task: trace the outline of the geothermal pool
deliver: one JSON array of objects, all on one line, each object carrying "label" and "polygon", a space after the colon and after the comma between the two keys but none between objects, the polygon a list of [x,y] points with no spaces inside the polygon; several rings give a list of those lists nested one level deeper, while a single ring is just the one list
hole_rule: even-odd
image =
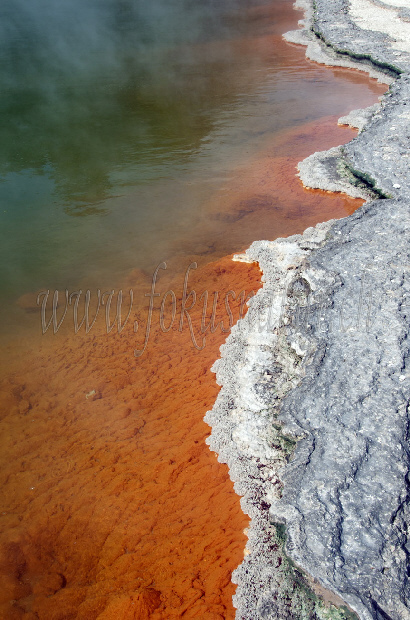
[{"label": "geothermal pool", "polygon": [[[289,1],[156,2],[71,2],[69,12],[49,2],[6,3],[1,10],[0,172],[1,264],[0,370],[2,499],[0,545],[1,611],[8,618],[233,618],[231,573],[244,555],[246,521],[226,470],[203,443],[210,430],[202,420],[219,391],[209,370],[233,322],[246,310],[245,299],[260,286],[260,273],[256,266],[231,262],[229,255],[244,250],[253,240],[290,235],[320,221],[350,214],[362,203],[344,196],[305,190],[295,175],[295,164],[309,154],[352,139],[354,131],[337,126],[337,119],[352,109],[373,104],[386,88],[357,71],[326,68],[304,60],[304,49],[283,42],[281,36],[302,18]],[[55,334],[52,323],[42,331],[52,317],[53,291],[59,291]],[[89,330],[81,320],[88,290],[90,302]],[[121,290],[123,298],[121,327],[113,322]],[[40,301],[50,294],[42,316]]]}]

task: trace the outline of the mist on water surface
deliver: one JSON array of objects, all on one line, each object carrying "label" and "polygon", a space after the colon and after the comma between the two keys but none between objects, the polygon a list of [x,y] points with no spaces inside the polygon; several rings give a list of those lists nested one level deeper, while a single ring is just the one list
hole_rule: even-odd
[{"label": "mist on water surface", "polygon": [[[187,238],[200,224],[204,205],[223,184],[234,167],[256,152],[261,142],[280,130],[317,118],[343,103],[344,83],[331,87],[315,64],[308,71],[289,56],[280,34],[295,23],[291,0],[272,2],[261,0],[69,0],[2,0],[0,14],[0,296],[5,314],[13,314],[17,297],[41,289],[115,286],[118,279],[135,267],[149,271],[171,255],[178,238]],[[203,240],[204,251],[214,243],[212,238]]]}]

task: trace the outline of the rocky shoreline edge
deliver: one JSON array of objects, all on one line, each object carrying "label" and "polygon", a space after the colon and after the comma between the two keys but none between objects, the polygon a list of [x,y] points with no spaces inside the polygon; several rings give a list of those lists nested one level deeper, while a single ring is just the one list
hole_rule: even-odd
[{"label": "rocky shoreline edge", "polygon": [[340,121],[359,127],[359,135],[348,145],[313,155],[299,165],[299,175],[306,186],[364,196],[368,201],[350,217],[318,225],[290,238],[255,242],[239,260],[257,261],[263,272],[263,287],[252,300],[246,317],[233,328],[213,369],[222,388],[213,408],[204,419],[213,428],[208,443],[221,462],[227,463],[244,511],[251,517],[245,558],[232,577],[238,586],[234,601],[238,620],[351,618],[404,620],[410,618],[409,559],[409,502],[410,354],[409,331],[410,303],[410,147],[410,8],[408,0],[332,0],[298,0],[297,7],[305,9],[304,28],[285,35],[286,40],[307,45],[307,56],[319,62],[357,67],[391,84],[388,92],[376,106],[355,112]]}]

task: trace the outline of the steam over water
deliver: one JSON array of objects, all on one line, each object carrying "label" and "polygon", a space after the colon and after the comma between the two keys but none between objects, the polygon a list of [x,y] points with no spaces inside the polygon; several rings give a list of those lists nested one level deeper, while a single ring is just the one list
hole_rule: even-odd
[{"label": "steam over water", "polygon": [[[126,187],[176,175],[186,166],[215,122],[214,110],[229,104],[235,94],[235,83],[227,80],[231,59],[224,52],[206,60],[195,46],[213,39],[228,38],[241,29],[241,22],[231,25],[241,7],[241,2],[217,2],[121,0],[70,0],[61,4],[51,0],[4,0],[0,10],[0,186],[2,245],[1,255],[2,271],[0,285],[3,293],[16,294],[41,286],[70,285],[72,271],[84,271],[86,261],[96,264],[109,243],[116,262],[123,255],[121,229],[132,220],[132,252],[142,255],[140,239],[160,226],[162,220],[176,205],[149,191],[131,198],[126,206],[107,202],[108,197],[124,193]],[[114,209],[127,210],[126,215],[117,214],[114,222],[103,218]],[[69,221],[79,216],[89,216],[86,222]],[[115,241],[109,231],[118,224]],[[135,266],[130,257],[126,266]]]},{"label": "steam over water", "polygon": [[[316,66],[303,74],[277,50],[284,24],[276,26],[275,9],[291,6],[289,1],[272,3],[249,0],[151,0],[2,0],[0,12],[0,296],[5,315],[14,314],[13,305],[19,296],[46,288],[98,287],[115,286],[116,280],[135,267],[151,271],[158,263],[179,251],[188,239],[198,255],[212,250],[222,255],[239,249],[253,239],[245,234],[228,244],[230,227],[219,222],[202,237],[197,232],[204,229],[204,206],[229,178],[234,168],[256,152],[263,140],[280,130],[320,117],[333,105],[337,112],[344,84],[331,91]],[[256,236],[267,234],[263,226]]]}]

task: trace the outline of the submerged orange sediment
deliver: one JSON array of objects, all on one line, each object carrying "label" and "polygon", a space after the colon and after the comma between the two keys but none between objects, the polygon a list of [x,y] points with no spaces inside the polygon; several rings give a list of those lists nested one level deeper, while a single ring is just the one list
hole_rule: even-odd
[{"label": "submerged orange sediment", "polygon": [[[156,308],[149,345],[141,358],[134,358],[134,349],[141,346],[142,336],[131,333],[63,337],[46,343],[37,355],[35,369],[31,358],[24,361],[18,371],[2,381],[2,468],[3,500],[0,568],[2,581],[2,614],[9,618],[105,618],[181,618],[233,618],[231,573],[243,557],[247,519],[242,513],[225,466],[221,466],[203,441],[210,432],[202,417],[214,402],[218,389],[209,369],[225,336],[220,329],[207,334],[206,347],[199,353],[193,346],[187,324],[180,333],[178,324],[167,334],[158,329],[158,312]],[[227,258],[191,274],[189,285],[198,291],[258,288],[261,274],[255,265],[237,264]],[[189,312],[196,326],[201,325],[202,307]],[[181,278],[169,285],[181,299]],[[164,280],[156,287],[164,293]]]}]

